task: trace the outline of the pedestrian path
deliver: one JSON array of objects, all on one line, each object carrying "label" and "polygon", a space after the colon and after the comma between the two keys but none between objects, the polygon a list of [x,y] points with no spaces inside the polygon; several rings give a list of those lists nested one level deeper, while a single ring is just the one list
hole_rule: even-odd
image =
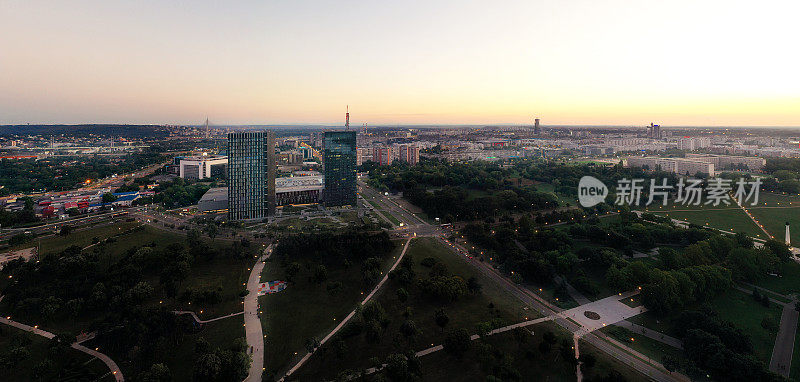
[{"label": "pedestrian path", "polygon": [[[411,238],[408,238],[401,253],[396,261],[380,281],[368,295],[364,299],[357,308],[352,311],[327,335],[321,340],[319,346],[323,345],[342,329],[357,312],[358,308],[369,302],[379,289],[385,284],[388,279],[389,275],[397,266],[402,260],[409,246]],[[313,355],[313,351],[308,353],[297,362],[294,366],[290,368],[280,380],[282,382],[298,369]]]},{"label": "pedestrian path", "polygon": [[[104,362],[109,369],[109,373],[113,375],[116,381],[120,382],[124,381],[123,375],[117,364],[108,356],[95,350],[87,348],[76,342],[71,344],[72,348],[97,358]],[[47,331],[40,329],[36,326],[32,327],[9,319],[5,317],[0,317],[0,323],[2,323],[49,339],[53,339],[55,335]]]},{"label": "pedestrian path", "polygon": [[260,284],[260,277],[266,261],[272,253],[273,245],[271,244],[264,250],[264,254],[258,258],[251,270],[247,285],[247,289],[249,293],[245,296],[244,303],[244,321],[247,344],[250,350],[251,363],[248,375],[244,382],[261,382],[264,368],[264,339],[260,317],[258,311],[258,287]]}]

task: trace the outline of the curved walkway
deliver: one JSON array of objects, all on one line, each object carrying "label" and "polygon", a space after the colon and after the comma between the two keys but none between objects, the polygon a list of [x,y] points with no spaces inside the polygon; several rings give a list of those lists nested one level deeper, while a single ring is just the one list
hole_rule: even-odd
[{"label": "curved walkway", "polygon": [[270,257],[273,247],[271,243],[264,251],[264,255],[258,258],[251,270],[247,285],[248,294],[244,297],[244,321],[247,344],[251,350],[250,353],[252,361],[250,367],[248,375],[244,382],[261,382],[264,366],[264,344],[262,326],[258,312],[258,287],[260,283],[260,276],[264,267],[266,259]]},{"label": "curved walkway", "polygon": [[[116,381],[120,382],[124,381],[123,375],[117,364],[110,358],[106,355],[97,351],[85,347],[76,342],[70,345],[72,348],[97,358],[104,362],[110,371],[109,373],[113,375]],[[55,334],[33,327],[2,317],[0,318],[0,322],[7,325],[50,339],[54,338]]]},{"label": "curved walkway", "polygon": [[207,320],[202,320],[198,317],[194,311],[173,311],[174,314],[179,315],[188,314],[194,319],[196,323],[203,324],[239,315],[244,314],[244,311],[231,314],[214,318]]},{"label": "curved walkway", "polygon": [[[402,260],[409,246],[411,238],[408,238],[401,253],[396,261],[389,270],[375,287],[365,298],[360,304],[359,307],[365,305],[385,283],[388,279],[389,275],[397,266]],[[327,335],[320,341],[320,347],[333,337],[337,332],[343,328],[356,313],[358,309],[358,307],[352,311]],[[290,368],[280,380],[282,382],[303,365],[313,354],[313,352],[309,352],[302,358],[294,366]]]}]

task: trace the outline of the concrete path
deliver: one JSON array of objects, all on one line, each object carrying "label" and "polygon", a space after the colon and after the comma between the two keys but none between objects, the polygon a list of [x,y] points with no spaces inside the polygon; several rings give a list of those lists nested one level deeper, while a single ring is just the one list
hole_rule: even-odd
[{"label": "concrete path", "polygon": [[796,332],[798,325],[798,317],[800,314],[795,308],[796,299],[792,303],[784,304],[780,325],[769,366],[769,370],[789,378],[793,354]]},{"label": "concrete path", "polygon": [[197,323],[203,324],[227,318],[244,314],[244,311],[231,314],[214,318],[207,320],[202,320],[198,317],[194,311],[173,311],[174,314],[178,315],[187,314],[191,316],[195,321]]},{"label": "concrete path", "polygon": [[[124,381],[123,375],[117,364],[110,358],[104,354],[94,350],[85,347],[76,342],[70,345],[72,348],[97,358],[104,362],[109,369],[109,373],[113,375],[116,381],[120,382]],[[0,323],[1,323],[50,339],[54,338],[56,336],[52,333],[11,320],[1,316]]]},{"label": "concrete path", "polygon": [[[408,238],[401,253],[396,261],[389,270],[369,294],[364,299],[360,304],[359,307],[365,305],[385,283],[388,279],[389,275],[397,266],[402,260],[409,246],[411,238]],[[320,347],[333,337],[337,332],[343,328],[356,313],[358,308],[358,307],[352,311],[327,335],[320,341]],[[313,352],[309,352],[287,371],[284,376],[280,378],[281,382],[287,378],[303,365],[313,354]]]},{"label": "concrete path", "polygon": [[252,360],[246,382],[260,382],[262,379],[262,373],[265,368],[264,363],[264,337],[261,323],[258,311],[258,287],[260,283],[260,276],[265,264],[265,260],[269,258],[272,252],[273,246],[271,243],[264,251],[264,254],[259,258],[251,269],[247,285],[248,293],[245,297],[244,302],[244,321],[247,344],[251,350],[250,355]]}]

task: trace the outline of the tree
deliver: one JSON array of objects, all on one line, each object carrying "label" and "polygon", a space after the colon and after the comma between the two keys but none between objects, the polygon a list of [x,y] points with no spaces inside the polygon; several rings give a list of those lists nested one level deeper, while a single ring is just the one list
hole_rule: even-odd
[{"label": "tree", "polygon": [[471,341],[469,332],[465,328],[460,328],[449,331],[443,343],[443,347],[445,351],[459,358],[461,358],[465,352],[469,350],[471,346]]},{"label": "tree", "polygon": [[327,279],[328,275],[327,269],[324,265],[320,264],[315,268],[314,272],[313,281],[318,284],[322,283],[323,282]]},{"label": "tree", "polygon": [[292,262],[286,269],[285,274],[286,272],[286,277],[289,282],[294,281],[294,277],[300,272],[301,268],[301,264],[297,262]]},{"label": "tree", "polygon": [[68,225],[63,225],[65,226],[62,226],[59,233],[61,236],[65,236],[69,235],[72,231],[72,227]]},{"label": "tree", "polygon": [[400,354],[395,353],[388,356],[386,360],[386,365],[385,372],[390,381],[397,382],[405,382],[415,380],[414,376],[409,369],[409,363],[405,356]]},{"label": "tree", "polygon": [[118,199],[116,196],[111,193],[107,193],[109,192],[102,194],[102,203],[105,204],[112,203]]},{"label": "tree", "polygon": [[419,330],[415,325],[414,321],[410,320],[406,320],[401,325],[399,329],[401,334],[410,340],[414,338],[415,336],[419,334]]},{"label": "tree", "polygon": [[142,374],[141,381],[146,382],[168,382],[172,381],[171,373],[169,369],[166,365],[162,363],[158,363],[151,366],[149,370]]},{"label": "tree", "polygon": [[201,382],[207,382],[216,381],[219,377],[222,371],[222,361],[218,355],[214,353],[206,353],[197,358],[194,367],[194,379]]},{"label": "tree", "polygon": [[398,288],[400,289],[397,289],[396,293],[399,301],[404,302],[408,300],[409,294],[407,290],[403,288]]},{"label": "tree", "polygon": [[591,369],[596,363],[596,359],[594,355],[590,353],[584,352],[579,356],[579,359],[584,369]]},{"label": "tree", "polygon": [[764,247],[768,249],[772,253],[778,257],[782,261],[786,261],[791,258],[792,254],[788,247],[783,243],[774,239],[770,239],[764,243]]},{"label": "tree", "polygon": [[675,371],[680,367],[680,363],[678,359],[670,355],[665,355],[662,359],[662,364],[667,371],[671,373]]},{"label": "tree", "polygon": [[474,276],[470,277],[467,281],[467,287],[470,293],[475,294],[477,294],[481,292],[482,286]]},{"label": "tree", "polygon": [[449,317],[446,312],[442,309],[440,309],[435,312],[435,314],[434,318],[437,325],[441,327],[442,333],[449,322]]}]

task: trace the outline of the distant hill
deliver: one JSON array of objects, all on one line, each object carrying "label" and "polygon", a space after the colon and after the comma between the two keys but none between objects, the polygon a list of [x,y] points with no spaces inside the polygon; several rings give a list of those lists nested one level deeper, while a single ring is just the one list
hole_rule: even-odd
[{"label": "distant hill", "polygon": [[17,135],[47,135],[51,134],[60,135],[80,136],[95,135],[107,135],[119,137],[128,137],[132,138],[141,137],[150,137],[157,138],[169,135],[167,127],[152,125],[126,125],[104,124],[83,124],[81,125],[4,125],[0,126],[0,136]]}]

